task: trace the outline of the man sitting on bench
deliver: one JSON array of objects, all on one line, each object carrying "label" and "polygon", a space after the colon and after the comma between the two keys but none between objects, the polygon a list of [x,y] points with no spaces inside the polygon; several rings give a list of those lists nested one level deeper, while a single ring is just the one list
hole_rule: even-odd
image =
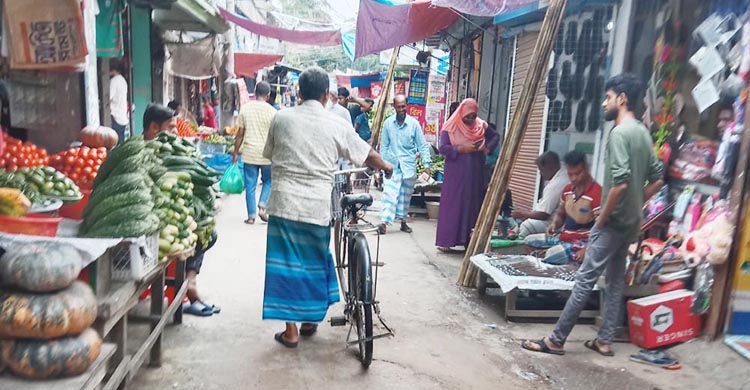
[{"label": "man sitting on bench", "polygon": [[536,163],[542,178],[545,182],[541,198],[536,204],[532,211],[520,209],[516,209],[512,211],[512,218],[523,221],[518,230],[518,237],[523,239],[530,235],[544,233],[552,220],[552,215],[558,207],[563,189],[569,182],[564,170],[561,169],[560,158],[555,152],[547,151],[537,158]]},{"label": "man sitting on bench", "polygon": [[[547,249],[543,260],[546,264],[563,265],[574,261],[581,262],[584,257],[590,230],[593,226],[600,209],[602,190],[601,186],[595,182],[589,171],[585,155],[577,151],[571,151],[563,157],[570,183],[564,188],[561,199],[561,203],[545,233],[528,235],[525,239],[525,244],[535,249]],[[556,232],[562,227],[562,231],[557,237]]]}]

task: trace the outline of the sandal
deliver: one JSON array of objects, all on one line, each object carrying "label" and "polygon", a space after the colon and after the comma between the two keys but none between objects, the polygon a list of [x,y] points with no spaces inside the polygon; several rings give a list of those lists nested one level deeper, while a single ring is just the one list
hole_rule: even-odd
[{"label": "sandal", "polygon": [[584,346],[589,349],[594,351],[602,355],[602,356],[611,357],[615,356],[615,355],[614,351],[610,350],[605,352],[600,348],[598,343],[598,339],[594,339],[592,340],[588,340],[584,342]]},{"label": "sandal", "polygon": [[258,215],[261,220],[262,221],[267,223],[268,221],[268,215],[265,210],[266,209],[261,209],[258,214]]},{"label": "sandal", "polygon": [[206,317],[210,316],[214,314],[214,309],[206,305],[199,301],[196,301],[190,304],[183,304],[183,313],[202,317]]},{"label": "sandal", "polygon": [[437,247],[437,248],[440,252],[448,254],[453,252],[451,248],[447,247]]},{"label": "sandal", "polygon": [[[543,353],[555,355],[565,355],[565,350],[557,350],[551,349],[543,339],[538,340],[526,340],[521,343],[521,348],[534,352]],[[535,349],[529,345],[536,345],[540,349]]]},{"label": "sandal", "polygon": [[255,218],[249,218],[245,220],[244,223],[249,225],[253,225],[255,222]]},{"label": "sandal", "polygon": [[215,305],[211,304],[209,304],[203,301],[198,301],[201,303],[206,307],[211,308],[213,312],[213,314],[218,314],[221,312],[221,308]]},{"label": "sandal", "polygon": [[299,331],[300,335],[303,336],[308,337],[313,335],[317,332],[318,326],[317,324],[305,323],[303,323]]},{"label": "sandal", "polygon": [[297,348],[298,344],[298,342],[290,342],[285,340],[283,336],[285,335],[286,331],[285,329],[284,331],[274,334],[274,339],[278,342],[284,346],[288,348]]},{"label": "sandal", "polygon": [[407,223],[403,222],[402,221],[400,230],[403,232],[408,233],[412,233],[413,231],[414,230],[410,227],[409,227]]}]

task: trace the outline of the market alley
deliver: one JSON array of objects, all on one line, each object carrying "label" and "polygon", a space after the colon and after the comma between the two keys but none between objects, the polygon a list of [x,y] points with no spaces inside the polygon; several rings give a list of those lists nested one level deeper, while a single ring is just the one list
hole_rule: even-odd
[{"label": "market alley", "polygon": [[[261,320],[266,224],[243,225],[244,196],[235,195],[222,198],[222,210],[217,219],[220,237],[215,247],[210,251],[198,280],[204,299],[222,307],[222,313],[206,318],[186,316],[183,325],[167,328],[163,366],[159,369],[143,368],[128,388],[141,390],[162,389],[200,390],[281,389],[339,389],[357,387],[364,389],[597,389],[607,387],[621,389],[681,389],[711,380],[686,362],[683,369],[674,373],[630,362],[626,358],[636,347],[617,344],[618,357],[603,361],[582,346],[582,341],[594,334],[591,325],[578,326],[572,335],[568,356],[558,357],[532,355],[520,349],[517,340],[530,334],[542,334],[552,325],[507,323],[500,315],[501,311],[492,299],[477,300],[475,290],[463,290],[454,285],[461,256],[439,254],[434,248],[435,222],[415,219],[413,235],[392,232],[383,237],[381,260],[387,264],[381,271],[378,295],[386,321],[396,329],[396,337],[375,341],[373,364],[368,371],[363,371],[354,349],[345,349],[346,328],[332,328],[325,323],[314,337],[302,340],[297,350],[287,350],[273,340],[273,334],[284,326],[281,322]],[[736,389],[742,378],[713,383],[713,389]],[[340,315],[341,304],[329,310],[329,315]],[[679,354],[685,362],[690,352]],[[722,354],[731,360],[731,350]],[[691,344],[686,351],[699,345]]]}]

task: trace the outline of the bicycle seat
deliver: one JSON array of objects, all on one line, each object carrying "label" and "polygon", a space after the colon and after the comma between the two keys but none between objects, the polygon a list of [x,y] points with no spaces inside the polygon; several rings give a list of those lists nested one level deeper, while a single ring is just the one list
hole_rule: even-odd
[{"label": "bicycle seat", "polygon": [[341,200],[341,206],[345,209],[353,206],[357,206],[364,207],[371,206],[373,202],[373,198],[371,194],[364,193],[362,194],[353,194],[345,195]]}]

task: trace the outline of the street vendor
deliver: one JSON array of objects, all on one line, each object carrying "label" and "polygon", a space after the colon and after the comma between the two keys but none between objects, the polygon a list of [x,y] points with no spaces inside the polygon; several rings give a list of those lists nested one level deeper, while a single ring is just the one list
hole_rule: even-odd
[{"label": "street vendor", "polygon": [[[528,235],[525,239],[525,244],[535,249],[547,249],[543,260],[546,264],[563,265],[575,261],[580,263],[584,258],[590,230],[593,226],[600,209],[601,202],[602,188],[591,176],[585,154],[578,151],[571,151],[564,156],[564,161],[570,182],[563,190],[560,205],[545,233]],[[558,236],[557,232],[560,228],[562,229]]]},{"label": "street vendor", "polygon": [[520,226],[518,237],[523,239],[530,235],[534,234],[545,233],[551,221],[552,215],[558,208],[565,186],[569,183],[569,179],[565,171],[561,169],[561,164],[558,154],[549,150],[537,158],[536,163],[543,180],[547,182],[542,192],[542,196],[532,211],[518,209],[512,212],[512,217],[523,221]]},{"label": "street vendor", "polygon": [[143,122],[144,130],[143,135],[145,140],[153,140],[159,133],[164,131],[176,134],[177,122],[176,123],[177,113],[169,107],[153,103],[148,105],[144,113]]},{"label": "street vendor", "polygon": [[[186,278],[188,287],[186,295],[189,301],[183,308],[184,313],[200,316],[209,316],[220,312],[220,308],[216,306],[204,302],[199,295],[197,287],[197,276],[200,272],[203,262],[205,252],[213,246],[217,239],[216,233],[213,232],[209,243],[204,247],[199,243],[196,248],[194,255],[186,260]],[[154,139],[162,131],[176,133],[176,119],[177,113],[173,110],[160,104],[153,103],[148,105],[144,113],[143,121],[144,131],[144,139],[149,140]]]}]

